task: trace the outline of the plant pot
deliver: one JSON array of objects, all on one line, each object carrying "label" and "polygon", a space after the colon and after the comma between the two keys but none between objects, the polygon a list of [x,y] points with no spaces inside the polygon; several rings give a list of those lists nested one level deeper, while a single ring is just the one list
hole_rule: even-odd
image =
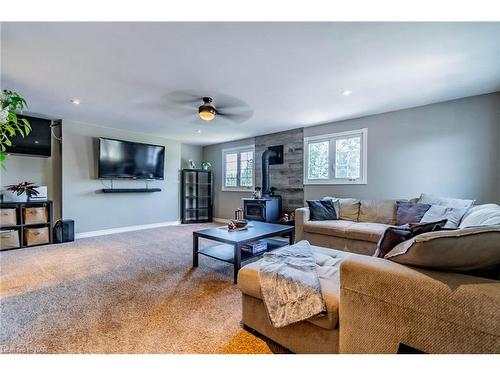
[{"label": "plant pot", "polygon": [[28,198],[26,193],[24,193],[20,195],[18,195],[15,193],[5,190],[4,192],[3,190],[4,200],[6,202],[27,202],[27,198]]}]

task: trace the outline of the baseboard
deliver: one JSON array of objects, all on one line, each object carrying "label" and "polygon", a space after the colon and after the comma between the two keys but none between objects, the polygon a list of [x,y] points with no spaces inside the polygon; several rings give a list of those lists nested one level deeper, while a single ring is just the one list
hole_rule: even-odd
[{"label": "baseboard", "polygon": [[106,229],[102,230],[77,233],[76,232],[75,238],[78,239],[99,236],[127,232],[148,229],[176,225],[180,224],[179,220],[176,221],[164,222],[148,224],[131,226],[115,228]]},{"label": "baseboard", "polygon": [[222,223],[226,224],[230,222],[230,219],[219,218],[215,218],[214,216],[213,221],[214,222]]}]

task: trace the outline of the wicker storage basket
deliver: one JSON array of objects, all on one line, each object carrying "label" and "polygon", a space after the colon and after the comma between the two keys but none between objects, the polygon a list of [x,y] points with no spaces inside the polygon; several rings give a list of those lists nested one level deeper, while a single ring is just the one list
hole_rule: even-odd
[{"label": "wicker storage basket", "polygon": [[19,232],[18,230],[13,230],[11,231],[4,231],[0,232],[0,249],[3,250],[15,248],[20,247]]},{"label": "wicker storage basket", "polygon": [[48,222],[48,211],[46,207],[27,207],[23,209],[24,215],[24,224],[43,224]]},{"label": "wicker storage basket", "polygon": [[3,209],[0,209],[0,227],[14,226],[17,225],[17,218],[16,209],[14,208],[7,208]]},{"label": "wicker storage basket", "polygon": [[25,244],[28,246],[43,244],[45,244],[49,243],[49,228],[47,227],[44,227],[40,228],[25,228],[24,231]]}]

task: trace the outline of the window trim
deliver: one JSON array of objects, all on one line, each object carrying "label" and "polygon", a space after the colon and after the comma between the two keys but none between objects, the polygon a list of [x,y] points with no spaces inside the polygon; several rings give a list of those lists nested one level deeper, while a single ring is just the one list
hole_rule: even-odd
[{"label": "window trim", "polygon": [[[222,175],[221,187],[221,191],[247,192],[255,190],[255,145],[245,145],[247,146],[242,146],[227,148],[221,150],[222,154],[222,170],[221,177]],[[252,151],[254,156],[254,162],[252,176],[253,183],[252,186],[246,187],[237,186],[235,187],[231,187],[225,186],[226,175],[225,156],[228,153],[238,153],[237,166],[238,170],[237,175],[237,180],[239,185],[240,161],[240,153],[245,151]]]},{"label": "window trim", "polygon": [[[366,128],[360,129],[347,131],[320,135],[307,137],[304,137],[304,185],[367,185],[367,141],[368,129]],[[354,180],[335,178],[333,178],[335,165],[335,152],[333,144],[336,139],[343,138],[348,138],[352,136],[359,136],[360,134],[362,139],[361,142],[361,175],[359,179]],[[308,179],[309,144],[319,142],[321,141],[329,141],[329,164],[328,169],[329,175],[328,179]]]}]

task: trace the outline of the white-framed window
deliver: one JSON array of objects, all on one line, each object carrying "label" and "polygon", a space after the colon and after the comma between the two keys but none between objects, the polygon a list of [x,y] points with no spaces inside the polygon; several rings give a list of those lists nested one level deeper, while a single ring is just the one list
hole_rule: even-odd
[{"label": "white-framed window", "polygon": [[362,129],[318,136],[308,137],[304,138],[304,184],[367,184],[367,128]]},{"label": "white-framed window", "polygon": [[223,168],[222,179],[222,191],[246,191],[254,189],[255,164],[254,162],[255,148],[252,144],[251,146],[246,146],[227,149],[222,150],[222,164]]}]

